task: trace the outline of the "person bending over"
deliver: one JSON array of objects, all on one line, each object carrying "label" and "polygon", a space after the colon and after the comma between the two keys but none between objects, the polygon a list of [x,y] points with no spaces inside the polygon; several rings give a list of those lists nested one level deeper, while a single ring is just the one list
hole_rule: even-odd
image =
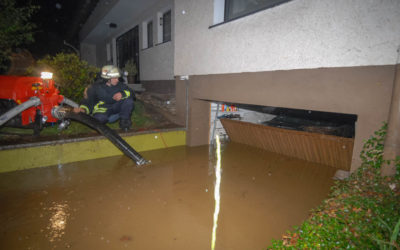
[{"label": "person bending over", "polygon": [[101,77],[103,79],[100,79],[88,87],[79,108],[74,109],[75,113],[83,112],[91,115],[100,122],[104,124],[114,122],[119,119],[119,127],[124,130],[129,130],[132,124],[131,119],[132,112],[134,109],[134,104],[135,96],[133,90],[131,89],[125,84],[119,81],[121,73],[117,66],[110,65],[102,66]]}]

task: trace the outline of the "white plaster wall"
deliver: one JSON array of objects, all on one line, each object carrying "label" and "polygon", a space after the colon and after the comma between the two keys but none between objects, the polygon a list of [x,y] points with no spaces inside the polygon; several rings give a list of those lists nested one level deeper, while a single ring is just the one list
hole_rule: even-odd
[{"label": "white plaster wall", "polygon": [[174,55],[173,41],[161,44],[144,50],[140,52],[140,74],[141,80],[147,81],[152,80],[174,80],[174,69],[173,71],[174,63],[173,61]]},{"label": "white plaster wall", "polygon": [[[141,23],[145,21],[153,20],[153,47],[142,50],[143,46],[142,34],[143,35],[142,25],[140,25],[140,52],[139,56],[140,64],[140,77],[142,81],[157,80],[170,80],[174,79],[174,39],[175,41],[174,32],[174,24],[175,20],[174,15],[174,6],[172,0],[162,0],[141,15]],[[163,13],[171,9],[171,32],[172,34],[170,42],[159,44],[157,44],[158,28],[157,13]]]},{"label": "white plaster wall", "polygon": [[[140,79],[145,81],[148,80],[172,80],[174,75],[173,73],[174,43],[174,6],[172,0],[160,0],[150,8],[143,12],[140,15],[133,18],[129,21],[125,21],[125,25],[119,29],[117,33],[112,36],[115,39],[137,25],[139,25],[139,45]],[[157,13],[166,11],[171,8],[172,24],[172,41],[164,44],[157,44]],[[153,33],[154,43],[153,47],[143,50],[143,30],[142,23],[151,19],[153,20]]]},{"label": "white plaster wall", "polygon": [[91,65],[96,65],[96,46],[92,44],[82,43],[80,45],[80,55],[82,59],[86,61]]},{"label": "white plaster wall", "polygon": [[[118,24],[118,29],[107,29],[103,40],[96,41],[95,45],[97,56],[95,63],[97,66],[107,64],[107,58],[106,43],[113,44],[117,38],[137,25],[139,26],[139,48],[140,76],[141,80],[170,80],[174,79],[173,69],[174,65],[173,61],[174,57],[174,4],[173,0],[160,0],[144,11],[138,16],[125,16]],[[156,20],[158,12],[164,12],[171,9],[172,23],[172,41],[157,45],[157,24]],[[151,19],[153,19],[153,30],[154,46],[151,48],[143,50],[143,37],[142,23]],[[115,46],[111,46],[112,48],[113,62],[116,63],[116,50]],[[133,3],[130,7],[135,8]]]},{"label": "white plaster wall", "polygon": [[252,72],[291,69],[395,64],[397,55],[396,51],[400,43],[400,0],[295,0],[212,28],[208,28],[213,24],[213,0],[175,0],[175,75],[192,75],[241,72]]}]

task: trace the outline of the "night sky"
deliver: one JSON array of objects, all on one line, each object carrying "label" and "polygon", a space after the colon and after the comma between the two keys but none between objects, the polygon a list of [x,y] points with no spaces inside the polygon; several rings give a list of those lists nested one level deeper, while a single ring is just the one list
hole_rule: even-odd
[{"label": "night sky", "polygon": [[35,42],[27,47],[36,59],[42,57],[47,54],[53,55],[59,52],[73,52],[72,49],[64,44],[64,40],[79,50],[79,32],[80,28],[86,20],[91,11],[99,0],[32,0],[32,5],[40,6],[40,9],[36,12],[32,18],[32,20],[37,26],[34,37],[35,37]]}]

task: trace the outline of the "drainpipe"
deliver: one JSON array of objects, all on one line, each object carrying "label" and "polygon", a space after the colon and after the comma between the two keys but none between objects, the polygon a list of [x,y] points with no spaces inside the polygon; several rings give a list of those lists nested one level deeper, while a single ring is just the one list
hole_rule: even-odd
[{"label": "drainpipe", "polygon": [[182,75],[184,76],[180,76],[180,80],[185,81],[185,100],[186,104],[185,117],[185,122],[186,130],[188,130],[189,124],[188,126],[189,120],[189,99],[188,95],[189,91],[189,76],[187,75]]},{"label": "drainpipe", "polygon": [[[384,144],[384,160],[392,160],[396,158],[396,156],[400,156],[400,67],[399,63],[400,45],[397,50],[397,58],[395,66],[395,70],[394,79],[390,109],[387,132]],[[393,160],[390,164],[384,164],[381,174],[383,176],[391,176],[395,175],[396,171]]]},{"label": "drainpipe", "polygon": [[79,50],[72,45],[68,43],[64,40],[63,42],[64,44],[65,45],[73,49],[79,58],[80,58],[80,54]]}]

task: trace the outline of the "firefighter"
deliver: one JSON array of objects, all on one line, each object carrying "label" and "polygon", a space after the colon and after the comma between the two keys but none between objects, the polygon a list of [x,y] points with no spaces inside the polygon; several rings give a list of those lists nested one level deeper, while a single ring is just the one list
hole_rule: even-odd
[{"label": "firefighter", "polygon": [[107,65],[102,67],[101,78],[85,90],[85,94],[79,108],[74,109],[75,112],[83,112],[90,114],[100,122],[104,124],[114,122],[119,119],[119,125],[122,130],[127,130],[132,126],[131,115],[134,108],[134,104],[135,96],[133,90],[131,89],[125,84],[119,81],[121,74],[120,70],[115,65]]}]

